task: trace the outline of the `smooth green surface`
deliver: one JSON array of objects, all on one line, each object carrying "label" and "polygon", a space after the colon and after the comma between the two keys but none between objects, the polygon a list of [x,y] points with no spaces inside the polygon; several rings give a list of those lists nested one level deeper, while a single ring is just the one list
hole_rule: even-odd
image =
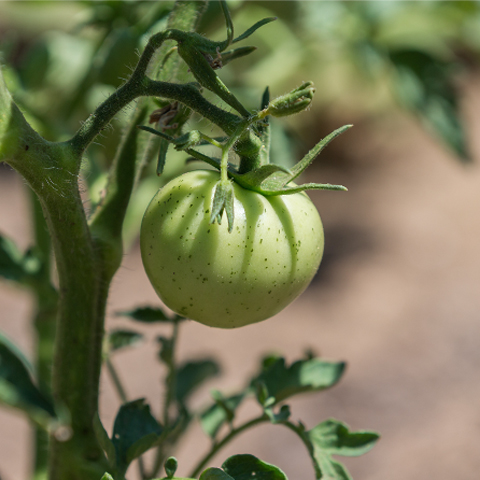
[{"label": "smooth green surface", "polygon": [[234,203],[235,221],[233,231],[228,233],[226,220],[221,225],[209,223],[214,188],[220,177],[218,173],[209,171],[194,171],[177,178],[159,191],[146,210],[141,229],[141,250],[145,269],[157,293],[167,306],[179,314],[208,325],[223,328],[233,328],[265,320],[279,312],[295,299],[308,286],[320,263],[324,245],[323,229],[319,215],[313,204],[305,194],[268,198],[234,184],[235,199]]}]

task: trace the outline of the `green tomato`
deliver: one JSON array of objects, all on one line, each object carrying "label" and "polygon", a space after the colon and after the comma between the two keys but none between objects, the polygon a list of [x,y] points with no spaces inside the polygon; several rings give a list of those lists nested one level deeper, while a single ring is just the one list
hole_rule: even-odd
[{"label": "green tomato", "polygon": [[258,322],[271,317],[283,309],[304,291],[317,271],[323,254],[324,238],[321,220],[316,208],[305,193],[267,197],[234,184],[234,230],[229,234],[226,217],[221,225],[210,223],[210,211],[215,188],[220,176],[216,171],[198,170],[181,175],[159,190],[146,210],[141,227],[140,243],[143,263],[147,274],[156,292],[164,303],[176,313],[209,326],[224,328],[234,328]]}]

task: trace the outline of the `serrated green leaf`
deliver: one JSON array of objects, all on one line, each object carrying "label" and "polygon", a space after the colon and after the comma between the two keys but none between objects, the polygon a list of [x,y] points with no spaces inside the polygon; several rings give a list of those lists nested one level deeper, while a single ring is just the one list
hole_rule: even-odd
[{"label": "serrated green leaf", "polygon": [[117,414],[114,424],[112,440],[116,453],[117,465],[121,470],[125,471],[131,461],[146,451],[158,441],[164,429],[151,414],[149,406],[146,404],[144,399],[139,399],[122,405]]},{"label": "serrated green leaf", "polygon": [[245,392],[227,397],[224,397],[220,392],[216,391],[211,393],[216,403],[203,412],[200,417],[200,421],[202,428],[206,434],[212,438],[215,438],[222,425],[233,420],[235,411],[245,397]]},{"label": "serrated green leaf", "polygon": [[116,312],[116,316],[124,316],[140,322],[149,323],[160,322],[164,323],[168,323],[174,321],[171,317],[167,316],[163,309],[159,308],[147,307],[142,307],[129,311]]},{"label": "serrated green leaf", "polygon": [[27,364],[24,356],[17,354],[18,349],[4,336],[0,333],[0,402],[15,408],[22,410],[28,414],[30,418],[46,429],[54,423],[57,423],[57,417],[52,400],[39,390],[37,386],[33,383],[31,375],[31,367]]},{"label": "serrated green leaf", "polygon": [[202,473],[199,478],[199,480],[236,480],[219,468],[213,467],[211,467],[202,472]]},{"label": "serrated green leaf", "polygon": [[346,425],[334,419],[330,419],[321,423],[306,433],[313,445],[316,452],[321,456],[326,455],[359,456],[369,451],[374,445],[380,436],[373,432],[364,431],[350,432]]},{"label": "serrated green leaf", "polygon": [[109,349],[111,352],[116,351],[125,347],[131,346],[139,342],[144,338],[142,334],[133,331],[127,330],[122,330],[119,329],[111,331],[108,335],[108,339]]},{"label": "serrated green leaf", "polygon": [[104,451],[111,466],[114,467],[116,463],[116,454],[115,447],[113,443],[109,437],[97,413],[94,418],[93,422],[93,426],[96,437],[101,447]]},{"label": "serrated green leaf", "polygon": [[277,467],[261,460],[254,456],[249,454],[242,454],[229,457],[222,465],[223,470],[235,480],[287,480],[287,478],[283,471]]},{"label": "serrated green leaf", "polygon": [[178,368],[176,378],[176,398],[179,403],[184,404],[192,393],[203,383],[209,379],[219,375],[220,373],[220,368],[217,362],[212,359],[205,359],[201,360],[191,361],[185,363]]},{"label": "serrated green leaf", "polygon": [[274,397],[276,403],[280,402],[296,394],[305,392],[322,390],[330,387],[334,385],[340,380],[345,368],[345,362],[329,362],[317,358],[305,360],[299,360],[287,368],[284,357],[279,357],[275,361],[270,363],[253,381],[253,385],[259,382],[264,383],[270,397]]}]

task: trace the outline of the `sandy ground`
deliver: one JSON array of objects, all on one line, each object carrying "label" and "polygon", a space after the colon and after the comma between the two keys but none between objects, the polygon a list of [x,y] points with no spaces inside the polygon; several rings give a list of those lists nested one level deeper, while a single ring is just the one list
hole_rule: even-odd
[{"label": "sandy ground", "polygon": [[[348,361],[348,370],[340,385],[326,392],[307,395],[292,402],[293,419],[302,419],[308,428],[331,416],[340,419],[354,428],[380,431],[382,439],[368,455],[345,461],[355,480],[477,480],[480,467],[478,443],[480,439],[480,347],[480,255],[478,251],[480,234],[480,144],[478,140],[480,95],[479,83],[466,90],[465,106],[476,163],[464,168],[412,123],[402,117],[357,129],[341,140],[355,154],[335,168],[330,164],[317,170],[324,180],[348,184],[349,193],[315,192],[311,195],[323,217],[326,233],[326,256],[317,279],[302,297],[272,320],[234,331],[214,330],[191,322],[183,328],[178,354],[182,359],[212,355],[224,363],[223,376],[205,386],[194,401],[201,406],[211,388],[234,389],[242,384],[264,352],[283,352],[291,362],[310,347],[328,358]],[[217,467],[229,454],[250,452],[281,467],[291,480],[314,478],[304,447],[290,432],[279,427],[264,426],[242,436],[213,461]],[[146,344],[115,357],[130,398],[148,397],[154,411],[160,409],[162,372],[155,361],[155,337],[165,329],[149,326],[141,328],[149,339]],[[159,304],[141,266],[137,247],[126,254],[124,264],[113,282],[107,326],[133,326],[112,316],[112,312],[146,304]],[[0,473],[2,480],[27,479],[29,430],[20,414],[0,410]],[[24,187],[19,179],[2,171],[0,178],[0,229],[26,247],[29,238]],[[27,351],[32,347],[28,321],[30,306],[28,295],[4,284],[0,286],[0,328]],[[208,445],[196,426],[177,454],[180,464],[178,474],[185,475]],[[109,428],[119,405],[108,378],[102,382],[101,417]],[[240,413],[246,419],[252,412],[248,407]]]}]

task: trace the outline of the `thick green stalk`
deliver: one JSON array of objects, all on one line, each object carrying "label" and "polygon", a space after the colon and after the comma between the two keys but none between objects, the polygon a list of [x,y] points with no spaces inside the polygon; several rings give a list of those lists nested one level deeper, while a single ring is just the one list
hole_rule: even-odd
[{"label": "thick green stalk", "polygon": [[92,420],[97,408],[98,381],[95,377],[94,359],[96,354],[92,349],[95,334],[98,285],[96,255],[85,216],[77,178],[81,159],[69,143],[52,143],[45,140],[32,129],[12,100],[0,78],[0,160],[7,162],[21,174],[39,198],[47,223],[52,241],[58,273],[59,297],[55,352],[52,376],[52,387],[55,400],[66,407],[71,415],[72,434],[70,440],[52,438],[50,454],[50,479],[55,480],[81,480],[100,478],[104,471],[103,454],[97,444],[92,425]]},{"label": "thick green stalk", "polygon": [[[50,237],[38,197],[31,191],[31,201],[33,216],[34,234],[36,254],[42,264],[40,272],[35,282],[32,286],[35,300],[35,313],[33,321],[36,333],[36,364],[37,380],[43,392],[51,393],[51,378],[54,350],[56,323],[58,296],[56,291],[50,284],[50,264],[51,244]],[[34,480],[46,480],[48,473],[48,433],[38,426],[34,426]]]}]

